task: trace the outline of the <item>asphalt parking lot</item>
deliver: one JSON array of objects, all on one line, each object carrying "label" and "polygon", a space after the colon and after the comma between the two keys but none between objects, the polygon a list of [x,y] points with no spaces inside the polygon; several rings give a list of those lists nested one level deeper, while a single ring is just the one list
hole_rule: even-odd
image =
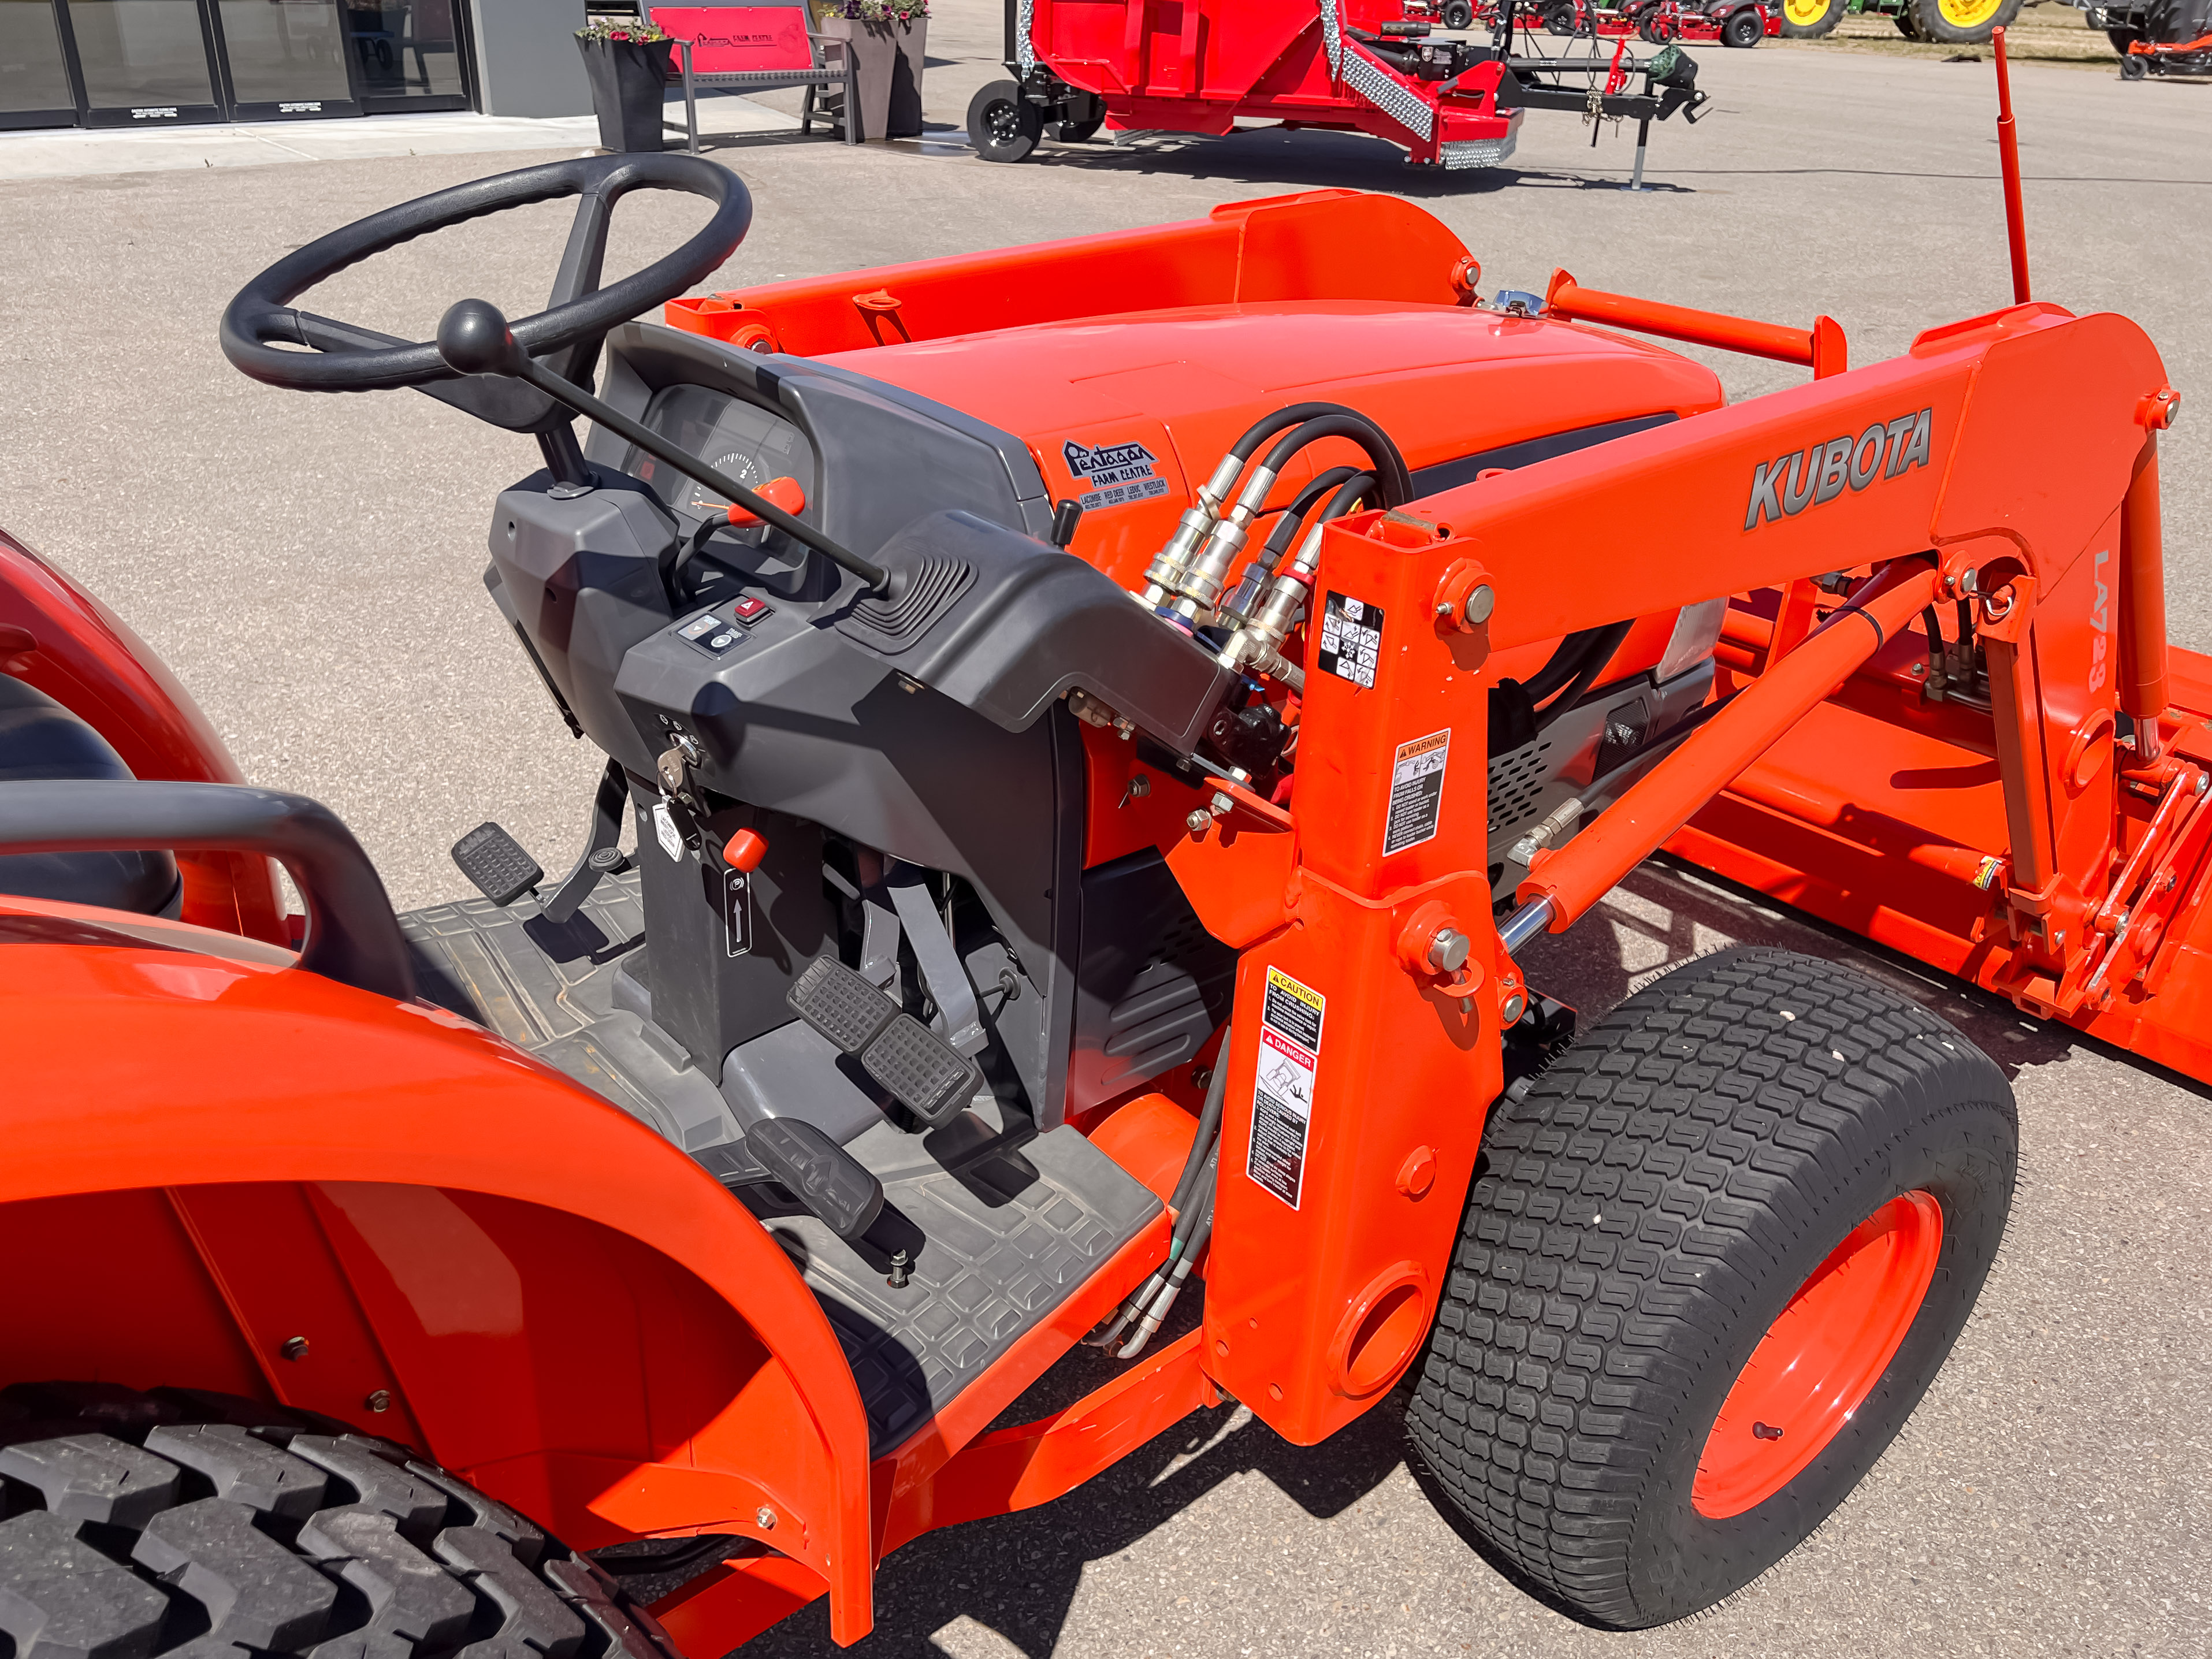
[{"label": "asphalt parking lot", "polygon": [[[1639,1637],[1588,1632],[1521,1595],[1474,1556],[1428,1501],[1387,1409],[1322,1448],[1298,1451],[1227,1407],[1043,1510],[924,1539],[884,1565],[869,1655],[1524,1656],[2203,1655],[2212,1627],[2212,1093],[1874,958],[1865,961],[1954,1018],[2011,1073],[2022,1111],[2025,1178],[2008,1244],[1973,1321],[1905,1437],[1815,1539],[1714,1615]],[[196,692],[252,779],[318,795],[356,827],[403,907],[458,895],[445,848],[475,823],[496,817],[554,864],[580,830],[595,764],[566,734],[478,585],[491,492],[537,463],[529,443],[409,394],[310,398],[246,382],[215,349],[215,319],[234,289],[285,251],[377,208],[544,155],[417,156],[0,184],[0,520],[105,597]],[[1417,179],[1379,142],[1315,132],[1059,148],[1013,168],[976,161],[957,131],[970,92],[998,74],[995,0],[939,0],[922,143],[862,149],[771,133],[716,146],[755,192],[756,228],[711,288],[1201,215],[1216,203],[1333,185],[1402,191],[1447,222],[1485,263],[1485,285],[1540,289],[1556,264],[1593,285],[1787,322],[1835,315],[1861,362],[1895,354],[1920,330],[2008,299],[1989,65],[1792,50],[1701,51],[1710,116],[1654,133],[1647,193],[1625,193],[1629,138],[1532,114],[1511,168],[1488,176]],[[2177,642],[2212,651],[2212,350],[2197,317],[2212,258],[2212,87],[2028,64],[2015,74],[2038,295],[2135,316],[2159,344],[2185,408],[2165,448],[2169,595]],[[1636,976],[1731,939],[1850,947],[1656,865],[1530,963],[1538,981],[1583,1007],[1603,1007]],[[465,295],[534,310],[551,278],[565,215],[538,209],[431,239],[326,285],[316,308],[418,339]],[[618,215],[613,270],[643,264],[696,222],[683,204],[650,199]],[[746,1650],[782,1656],[831,1652],[818,1607]],[[1715,358],[1734,397],[1792,384],[1794,370]],[[2063,398],[2047,432],[2052,465],[2068,448]]]}]

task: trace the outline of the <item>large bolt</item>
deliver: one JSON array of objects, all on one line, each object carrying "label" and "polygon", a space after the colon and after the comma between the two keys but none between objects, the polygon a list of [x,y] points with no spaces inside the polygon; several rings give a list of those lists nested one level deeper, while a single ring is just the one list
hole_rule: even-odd
[{"label": "large bolt", "polygon": [[763,1505],[757,1510],[755,1520],[762,1530],[772,1530],[777,1525],[777,1516],[771,1507]]},{"label": "large bolt", "polygon": [[1194,810],[1186,817],[1186,827],[1193,835],[1202,834],[1212,821],[1212,814],[1203,810]]},{"label": "large bolt", "polygon": [[1444,973],[1455,974],[1464,966],[1471,952],[1472,941],[1467,935],[1455,929],[1447,927],[1439,929],[1432,937],[1427,953],[1427,958],[1431,966]]},{"label": "large bolt", "polygon": [[1489,584],[1482,583],[1476,586],[1468,594],[1464,604],[1463,613],[1468,623],[1478,626],[1487,622],[1494,611],[1496,592]]},{"label": "large bolt", "polygon": [[301,1361],[307,1356],[310,1347],[309,1340],[303,1335],[295,1335],[288,1339],[281,1345],[280,1352],[283,1358],[289,1361]]},{"label": "large bolt", "polygon": [[387,1390],[380,1389],[371,1392],[366,1398],[364,1403],[369,1412],[380,1413],[389,1410],[392,1404],[392,1394]]}]

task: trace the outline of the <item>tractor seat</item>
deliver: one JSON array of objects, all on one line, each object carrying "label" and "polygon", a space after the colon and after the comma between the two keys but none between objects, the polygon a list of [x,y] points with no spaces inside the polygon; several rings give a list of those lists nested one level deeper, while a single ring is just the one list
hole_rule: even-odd
[{"label": "tractor seat", "polygon": [[[181,904],[181,880],[174,857],[167,851],[46,853],[0,855],[0,892],[147,914],[175,916]],[[94,728],[52,699],[11,676],[0,673],[0,787],[51,780],[130,781],[134,775]]]}]

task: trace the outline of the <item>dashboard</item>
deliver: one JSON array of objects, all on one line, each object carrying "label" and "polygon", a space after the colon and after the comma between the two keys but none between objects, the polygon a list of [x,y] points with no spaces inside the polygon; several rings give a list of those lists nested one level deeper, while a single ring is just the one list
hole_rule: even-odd
[{"label": "dashboard", "polygon": [[[817,459],[813,445],[795,424],[743,398],[694,384],[678,384],[654,393],[645,411],[644,424],[738,482],[756,489],[773,479],[787,476],[799,481],[811,502],[817,491]],[[625,457],[622,468],[647,484],[664,504],[692,524],[729,507],[717,493],[632,447]]]}]

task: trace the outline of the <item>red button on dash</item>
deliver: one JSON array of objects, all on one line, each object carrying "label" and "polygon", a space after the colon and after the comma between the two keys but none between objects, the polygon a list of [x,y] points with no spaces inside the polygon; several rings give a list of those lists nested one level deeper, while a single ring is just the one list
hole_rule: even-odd
[{"label": "red button on dash", "polygon": [[769,613],[771,607],[757,597],[748,596],[736,600],[732,608],[732,619],[743,623],[752,623]]}]

